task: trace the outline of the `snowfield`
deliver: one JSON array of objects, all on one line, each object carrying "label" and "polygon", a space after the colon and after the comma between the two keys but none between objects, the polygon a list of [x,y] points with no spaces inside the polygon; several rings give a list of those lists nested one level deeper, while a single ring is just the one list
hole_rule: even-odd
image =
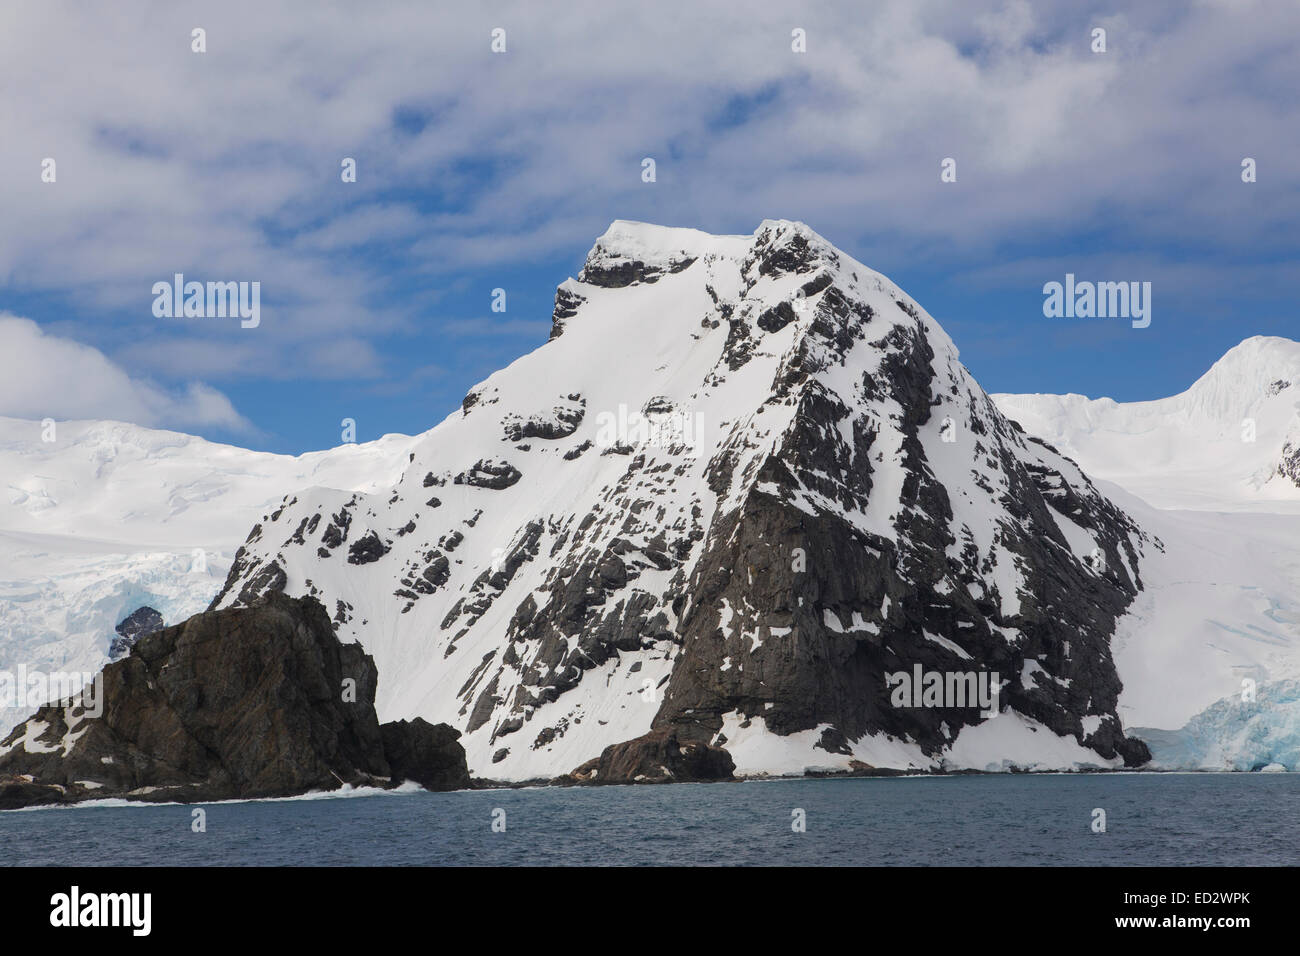
[{"label": "snowfield", "polygon": [[[1151,746],[1155,767],[1251,770],[1273,763],[1300,769],[1296,737],[1300,716],[1294,681],[1300,677],[1300,482],[1294,461],[1300,449],[1300,342],[1260,335],[1235,346],[1184,393],[1157,401],[1123,403],[1074,395],[993,395],[1004,412],[1078,462],[1114,500],[1166,546],[1144,564],[1144,589],[1117,628],[1113,649],[1124,686],[1120,707],[1124,723]],[[1246,680],[1254,681],[1257,702],[1242,701]]]},{"label": "snowfield", "polygon": [[[142,605],[152,606],[171,625],[205,609],[224,581],[233,555],[251,527],[282,497],[284,489],[316,484],[363,492],[396,481],[413,439],[402,435],[295,457],[254,452],[182,434],[114,422],[58,422],[52,442],[43,441],[43,423],[0,417],[0,672],[94,674],[106,663],[116,624]],[[0,706],[0,722],[6,731],[31,714],[34,706]]]},{"label": "snowfield", "polygon": [[1079,463],[1093,477],[1111,481],[1159,509],[1300,514],[1300,484],[1295,473],[1287,474],[1287,459],[1300,453],[1300,342],[1278,337],[1255,336],[1232,348],[1183,394],[1153,401],[1125,403],[1076,395],[998,394],[991,396],[1005,414]]}]

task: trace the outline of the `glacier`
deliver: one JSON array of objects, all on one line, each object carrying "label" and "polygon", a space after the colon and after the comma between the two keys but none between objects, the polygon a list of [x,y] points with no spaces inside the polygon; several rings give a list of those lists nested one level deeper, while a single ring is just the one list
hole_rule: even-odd
[{"label": "glacier", "polygon": [[[43,422],[0,417],[0,618],[0,671],[80,674],[97,672],[107,661],[115,625],[143,604],[154,607],[172,625],[206,608],[228,572],[234,552],[252,524],[280,499],[284,489],[317,483],[362,491],[395,481],[413,438],[397,435],[300,456],[275,455],[209,442],[194,436],[111,421],[58,421],[52,438]],[[29,706],[0,707],[0,724],[7,730],[31,714]]]},{"label": "glacier", "polygon": [[[1167,398],[1129,404],[1077,395],[997,394],[992,397],[1007,414],[1078,462],[1106,492],[1166,546],[1146,567],[1145,587],[1117,628],[1114,653],[1124,685],[1119,712],[1153,751],[1153,766],[1171,769],[1248,770],[1273,763],[1294,770],[1294,686],[1300,678],[1300,481],[1294,464],[1300,443],[1300,343],[1276,336],[1253,336],[1228,351],[1184,392]],[[1246,679],[1261,688],[1254,702],[1240,699]]]},{"label": "glacier", "polygon": [[1176,731],[1137,727],[1134,731],[1147,742],[1152,752],[1152,767],[1167,770],[1284,771],[1293,772],[1300,770],[1300,680],[1283,680],[1259,685],[1253,697],[1224,698],[1206,708]]}]

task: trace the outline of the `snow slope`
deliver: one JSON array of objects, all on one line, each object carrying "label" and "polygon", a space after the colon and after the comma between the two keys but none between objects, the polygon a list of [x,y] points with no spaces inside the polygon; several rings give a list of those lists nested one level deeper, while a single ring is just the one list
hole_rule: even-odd
[{"label": "snow slope", "polygon": [[1118,403],[1108,398],[1090,399],[1080,395],[998,394],[992,396],[1004,413],[1078,462],[1091,476],[1112,481],[1158,508],[1300,514],[1300,342],[1278,337],[1255,336],[1232,348],[1183,394],[1148,402]]},{"label": "snow slope", "polygon": [[[1186,391],[1168,399],[1125,404],[1075,395],[994,395],[997,405],[1029,431],[1056,445],[1100,481],[1099,486],[1165,546],[1144,564],[1144,589],[1117,628],[1113,651],[1124,687],[1119,708],[1125,724],[1152,747],[1154,765],[1179,768],[1248,769],[1272,763],[1298,769],[1294,741],[1300,718],[1295,689],[1300,673],[1300,484],[1294,462],[1300,445],[1300,343],[1277,337],[1253,337],[1233,348]],[[1245,681],[1254,681],[1256,700],[1243,700]]]},{"label": "snow slope", "polygon": [[[95,673],[105,662],[116,624],[142,604],[154,607],[172,624],[204,609],[215,595],[249,526],[263,516],[286,488],[315,484],[350,490],[373,490],[392,483],[400,473],[414,439],[393,435],[372,442],[294,457],[254,452],[173,432],[147,429],[121,422],[56,422],[52,441],[41,423],[0,417],[0,671]],[[6,730],[24,718],[43,700],[0,707],[0,724]]]}]

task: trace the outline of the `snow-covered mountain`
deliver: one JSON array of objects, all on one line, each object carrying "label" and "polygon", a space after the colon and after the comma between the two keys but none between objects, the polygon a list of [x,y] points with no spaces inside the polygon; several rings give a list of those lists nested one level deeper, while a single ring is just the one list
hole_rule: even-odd
[{"label": "snow-covered mountain", "polygon": [[1092,477],[1113,481],[1159,508],[1300,513],[1300,342],[1278,337],[1255,336],[1231,349],[1185,392],[1172,397],[1146,402],[1118,403],[1108,398],[1090,399],[1080,395],[993,395],[1003,412],[1077,461]]},{"label": "snow-covered mountain", "polygon": [[[182,434],[114,422],[57,422],[52,432],[40,422],[0,417],[0,672],[96,672],[107,660],[115,625],[141,606],[151,606],[174,624],[205,608],[216,593],[246,532],[289,487],[317,484],[349,490],[373,490],[391,484],[401,472],[413,439],[401,435],[296,457],[254,452]],[[20,704],[0,707],[0,722],[6,730],[35,708]]]},{"label": "snow-covered mountain", "polygon": [[[419,716],[458,727],[474,773],[508,780],[554,775],[584,764],[608,746],[657,731],[727,748],[741,772],[798,772],[808,767],[1117,766],[1146,759],[1146,747],[1126,737],[1116,712],[1120,685],[1109,648],[1115,626],[1141,589],[1143,566],[1160,547],[1067,459],[1009,422],[967,372],[944,330],[904,292],[798,223],[766,220],[753,235],[730,237],[618,221],[596,242],[580,275],[558,287],[550,342],[474,387],[455,414],[419,439],[404,475],[383,493],[296,490],[251,532],[214,607],[245,603],[269,589],[318,596],[333,613],[342,639],[359,639],[378,662],[380,719]],[[975,707],[898,707],[885,674],[923,672],[1000,674],[1002,715],[986,721]]]},{"label": "snow-covered mountain", "polygon": [[[749,237],[617,222],[595,244],[580,275],[558,287],[550,342],[473,388],[460,409],[432,431],[288,459],[116,423],[59,423],[55,442],[43,442],[40,423],[0,420],[0,669],[95,670],[104,662],[116,623],[144,604],[172,623],[204,607],[241,604],[270,589],[320,597],[344,640],[359,639],[379,666],[379,719],[423,718],[459,727],[474,773],[505,780],[557,775],[595,758],[606,746],[657,733],[726,747],[741,773],[884,767],[1118,767],[1153,753],[1155,766],[1300,767],[1300,428],[1300,345],[1285,339],[1247,339],[1179,397],[1128,405],[1076,396],[986,395],[961,364],[950,338],[912,298],[799,223],[766,221]],[[922,672],[1000,674],[1000,716],[989,721],[975,708],[896,707],[886,674]],[[1257,699],[1240,700],[1245,678],[1258,682]],[[0,714],[8,726],[32,710],[19,707]]]},{"label": "snow-covered mountain", "polygon": [[[1157,766],[1247,769],[1272,764],[1300,768],[1300,697],[1294,692],[1300,678],[1300,382],[1300,343],[1279,337],[1252,337],[1232,349],[1186,391],[1166,399],[1130,404],[1073,395],[994,395],[1003,412],[1077,461],[1102,489],[1165,546],[1144,565],[1144,588],[1118,626],[1113,648],[1124,688],[1119,711],[1124,723],[1151,745]],[[1255,681],[1256,700],[1244,700],[1245,681]]]}]

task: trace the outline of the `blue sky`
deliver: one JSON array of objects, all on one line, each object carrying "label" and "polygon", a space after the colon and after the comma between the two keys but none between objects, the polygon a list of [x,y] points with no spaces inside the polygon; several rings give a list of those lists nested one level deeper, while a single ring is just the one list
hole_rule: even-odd
[{"label": "blue sky", "polygon": [[[734,12],[709,2],[544,11],[531,4],[481,4],[458,13],[398,2],[364,14],[351,5],[159,4],[137,17],[56,4],[9,9],[0,39],[0,75],[13,95],[0,155],[6,221],[0,231],[0,414],[26,418],[116,418],[294,454],[338,443],[341,418],[356,419],[358,440],[431,428],[483,377],[546,340],[555,286],[580,268],[587,249],[614,218],[749,234],[763,218],[797,218],[906,289],[946,327],[986,390],[1072,392],[1135,401],[1179,392],[1240,339],[1259,333],[1300,337],[1295,311],[1300,203],[1300,9],[1280,2],[1149,2],[1132,10],[1085,2],[899,2]],[[255,330],[221,319],[164,320],[153,316],[151,286],[179,271],[194,279],[260,281],[263,323]],[[1044,318],[1042,285],[1069,272],[1083,279],[1152,282],[1153,324],[1139,331],[1122,321]],[[357,159],[357,183],[340,182],[341,158]],[[957,159],[957,182],[940,183],[942,158]],[[1257,160],[1258,182],[1241,182],[1242,158]],[[656,158],[657,182],[640,182],[644,156]],[[506,29],[506,53],[491,53],[491,30]],[[791,51],[791,29],[807,31],[807,53]],[[490,311],[495,287],[507,289],[507,312]],[[192,28],[206,29],[206,53],[191,51]],[[1106,29],[1107,52],[1092,52],[1092,29]],[[44,158],[57,160],[56,182],[39,179]]]}]

